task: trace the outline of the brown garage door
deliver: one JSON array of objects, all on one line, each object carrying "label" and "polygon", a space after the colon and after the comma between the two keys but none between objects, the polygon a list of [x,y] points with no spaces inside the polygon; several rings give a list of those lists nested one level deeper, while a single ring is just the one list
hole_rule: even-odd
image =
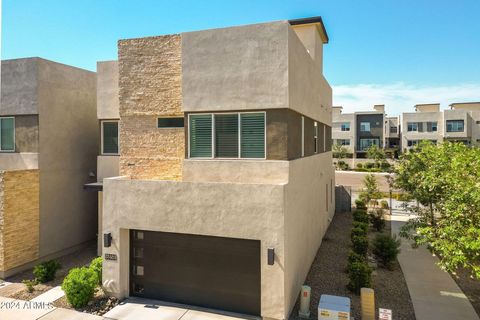
[{"label": "brown garage door", "polygon": [[260,242],[255,240],[248,240],[184,234],[132,230],[130,236],[131,242],[130,295],[235,312],[252,315],[260,315]]}]

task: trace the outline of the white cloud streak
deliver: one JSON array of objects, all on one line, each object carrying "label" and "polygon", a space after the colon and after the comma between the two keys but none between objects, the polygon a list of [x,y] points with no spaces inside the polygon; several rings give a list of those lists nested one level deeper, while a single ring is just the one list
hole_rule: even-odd
[{"label": "white cloud streak", "polygon": [[369,84],[343,85],[333,86],[333,106],[343,106],[343,113],[358,111],[368,111],[373,110],[373,105],[378,104],[384,104],[386,109],[386,113],[390,115],[398,115],[404,112],[414,112],[414,105],[425,103],[440,103],[442,109],[448,108],[449,104],[456,102],[475,102],[480,101],[480,83],[474,84],[462,84],[450,86],[418,86],[408,85],[404,83],[396,83],[392,84]]}]

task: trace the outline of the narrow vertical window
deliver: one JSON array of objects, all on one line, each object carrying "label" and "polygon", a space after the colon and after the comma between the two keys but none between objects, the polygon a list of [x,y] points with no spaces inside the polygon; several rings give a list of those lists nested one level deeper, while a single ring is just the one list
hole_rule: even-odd
[{"label": "narrow vertical window", "polygon": [[305,136],[304,138],[305,131],[304,124],[304,118],[302,115],[301,120],[301,156],[304,157],[305,152],[304,140]]},{"label": "narrow vertical window", "polygon": [[195,158],[212,158],[212,114],[201,115],[190,115],[189,120],[189,143],[190,157]]},{"label": "narrow vertical window", "polygon": [[215,125],[215,157],[220,158],[238,158],[238,114],[226,114],[222,115],[214,115]]},{"label": "narrow vertical window", "polygon": [[318,123],[316,122],[314,122],[314,153],[318,153]]},{"label": "narrow vertical window", "polygon": [[102,121],[102,154],[118,154],[119,152],[118,125],[118,121]]},{"label": "narrow vertical window", "polygon": [[325,190],[325,194],[326,198],[325,197],[326,210],[328,213],[328,203],[329,199],[328,194],[328,184],[327,182]]},{"label": "narrow vertical window", "polygon": [[0,151],[14,151],[15,149],[15,122],[13,117],[3,117],[5,118],[0,118]]},{"label": "narrow vertical window", "polygon": [[240,126],[241,130],[240,135],[240,148],[241,158],[265,158],[265,113],[244,113],[240,114]]}]

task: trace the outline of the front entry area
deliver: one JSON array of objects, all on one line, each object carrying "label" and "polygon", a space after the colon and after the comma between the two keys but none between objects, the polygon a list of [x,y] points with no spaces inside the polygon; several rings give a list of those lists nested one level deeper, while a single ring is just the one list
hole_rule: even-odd
[{"label": "front entry area", "polygon": [[227,311],[256,316],[260,316],[261,305],[260,274],[260,241],[196,235],[136,230],[130,230],[130,295],[140,297]]}]

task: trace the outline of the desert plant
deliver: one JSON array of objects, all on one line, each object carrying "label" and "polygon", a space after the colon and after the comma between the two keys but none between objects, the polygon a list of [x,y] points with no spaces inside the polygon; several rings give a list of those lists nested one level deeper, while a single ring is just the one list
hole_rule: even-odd
[{"label": "desert plant", "polygon": [[337,168],[341,170],[349,170],[349,165],[344,161],[343,160],[339,160],[337,164]]},{"label": "desert plant", "polygon": [[352,228],[358,228],[362,229],[365,233],[366,234],[368,230],[368,223],[357,221],[353,221],[352,224]]},{"label": "desert plant", "polygon": [[367,236],[363,236],[361,235],[359,236],[352,236],[351,238],[353,251],[359,254],[364,256],[367,254],[368,250],[368,240]]},{"label": "desert plant", "polygon": [[98,280],[99,285],[101,285],[102,279],[102,264],[103,260],[102,257],[97,257],[92,260],[89,266],[89,268],[96,272]]},{"label": "desert plant", "polygon": [[81,268],[75,268],[71,269],[61,285],[62,289],[65,293],[67,300],[73,307],[78,308],[86,306],[93,296],[98,283],[98,276],[96,272],[91,268],[83,267]]},{"label": "desert plant", "polygon": [[360,169],[364,168],[363,167],[363,164],[361,163],[357,163],[356,167]]},{"label": "desert plant", "polygon": [[392,237],[387,234],[378,234],[375,238],[373,244],[373,252],[377,258],[385,267],[390,268],[392,264],[392,262],[396,260],[397,256],[400,251],[400,239],[397,239],[396,236]]},{"label": "desert plant", "polygon": [[370,215],[370,220],[372,224],[372,225],[377,231],[381,231],[383,230],[385,226],[384,213],[384,209],[378,208],[374,210],[373,210]]},{"label": "desert plant", "polygon": [[34,286],[39,283],[38,282],[37,279],[32,279],[34,280],[22,280],[22,282],[26,287],[28,292],[31,293],[34,291]]},{"label": "desert plant", "polygon": [[349,290],[350,290],[356,293],[360,293],[360,289],[363,287],[371,287],[371,277],[372,269],[368,265],[366,261],[355,261],[348,264],[348,270],[349,282],[347,286]]},{"label": "desert plant", "polygon": [[361,222],[369,224],[368,223],[369,221],[367,213],[365,210],[360,210],[358,209],[353,212],[353,221]]},{"label": "desert plant", "polygon": [[348,258],[348,265],[350,266],[352,263],[357,262],[365,262],[366,260],[365,256],[361,255],[357,253],[352,250],[350,250]]},{"label": "desert plant", "polygon": [[355,202],[356,208],[359,209],[365,209],[365,211],[367,207],[366,206],[365,202],[361,199],[356,199]]},{"label": "desert plant", "polygon": [[56,272],[60,267],[60,263],[56,260],[50,260],[36,265],[33,270],[33,273],[38,281],[41,283],[44,283],[53,280],[55,277]]},{"label": "desert plant", "polygon": [[366,162],[364,165],[365,168],[367,169],[371,169],[375,167],[375,164],[371,162]]}]

